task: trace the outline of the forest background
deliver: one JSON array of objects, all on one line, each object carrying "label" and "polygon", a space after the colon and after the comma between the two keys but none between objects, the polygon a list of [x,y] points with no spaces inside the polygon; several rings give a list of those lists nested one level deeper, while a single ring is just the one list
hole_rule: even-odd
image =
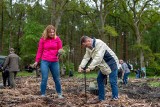
[{"label": "forest background", "polygon": [[35,58],[39,40],[45,27],[50,24],[56,26],[58,35],[62,39],[65,52],[61,57],[60,60],[61,65],[65,65],[67,68],[67,72],[70,68],[71,70],[76,71],[85,52],[85,50],[81,48],[80,43],[80,36],[85,35],[101,39],[117,54],[118,58],[129,62],[134,65],[134,69],[145,67],[147,68],[147,75],[155,76],[160,75],[160,9],[160,0],[44,0],[23,0],[1,0],[0,3],[0,55],[8,55],[8,51],[10,47],[16,48],[16,53],[21,57],[23,66],[33,63]]}]

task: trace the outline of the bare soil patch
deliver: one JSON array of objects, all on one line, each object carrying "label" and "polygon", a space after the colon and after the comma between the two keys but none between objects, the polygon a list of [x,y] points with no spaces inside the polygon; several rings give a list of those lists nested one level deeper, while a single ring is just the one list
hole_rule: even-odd
[{"label": "bare soil patch", "polygon": [[[84,79],[70,78],[61,78],[61,79],[63,94],[65,98],[63,99],[59,99],[57,98],[57,94],[55,90],[54,83],[51,77],[49,77],[47,91],[46,89],[47,95],[46,97],[41,97],[40,94],[40,84],[41,78],[31,77],[17,77],[16,80],[17,87],[15,90],[6,88],[4,89],[0,89],[0,107],[160,107],[160,87],[150,87],[147,83],[151,81],[159,81],[160,83],[160,79],[148,79],[130,80],[128,85],[126,86],[123,85],[119,83],[119,100],[117,101],[111,101],[111,93],[109,83],[106,87],[106,100],[103,102],[96,104],[87,104],[85,99],[84,88]],[[94,98],[97,98],[97,96],[89,93],[89,91],[87,91],[87,99],[90,100]],[[91,81],[95,81],[97,79],[87,79],[87,87]]]}]

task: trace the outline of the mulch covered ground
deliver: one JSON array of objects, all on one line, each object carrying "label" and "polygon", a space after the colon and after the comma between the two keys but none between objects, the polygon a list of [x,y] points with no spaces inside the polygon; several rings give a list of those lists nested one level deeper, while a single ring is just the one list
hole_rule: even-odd
[{"label": "mulch covered ground", "polygon": [[[86,98],[84,92],[84,79],[78,79],[74,77],[70,78],[66,77],[61,78],[61,79],[63,94],[65,98],[63,99],[58,99],[57,96],[52,78],[50,77],[48,81],[47,93],[47,97],[42,97],[41,98],[39,89],[40,85],[41,78],[37,78],[33,76],[31,77],[17,77],[16,80],[17,87],[15,90],[6,88],[4,89],[0,89],[0,107],[160,107],[160,87],[155,88],[148,86],[147,82],[152,81],[159,81],[160,83],[160,79],[146,79],[130,80],[130,83],[126,86],[123,85],[119,83],[119,100],[117,101],[111,101],[111,93],[109,83],[106,87],[106,100],[103,102],[96,104],[90,104],[86,103]],[[89,93],[89,91],[87,91],[87,100],[91,100],[92,99],[97,98],[97,96]],[[95,79],[87,79],[87,85],[88,87],[89,83],[95,81]]]}]

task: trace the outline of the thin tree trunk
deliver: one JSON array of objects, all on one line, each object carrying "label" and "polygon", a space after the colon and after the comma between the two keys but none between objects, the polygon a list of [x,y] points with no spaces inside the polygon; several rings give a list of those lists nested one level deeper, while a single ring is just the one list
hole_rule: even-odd
[{"label": "thin tree trunk", "polygon": [[[52,0],[52,6],[53,8],[51,18],[51,24],[53,24],[56,28],[57,30],[60,23],[61,19],[61,18],[65,9],[65,7],[69,1],[65,0],[62,0],[61,4],[58,4],[56,0]],[[57,7],[61,8],[58,10]]]},{"label": "thin tree trunk", "polygon": [[56,4],[54,0],[52,0],[52,9],[51,20],[51,24],[55,26],[55,22],[54,19],[55,21],[56,11]]},{"label": "thin tree trunk", "polygon": [[11,8],[10,9],[11,13],[10,16],[11,14],[10,18],[11,16],[10,23],[10,31],[9,44],[9,48],[13,47],[12,32],[12,20],[13,22],[12,15],[12,0],[10,0],[10,4]]},{"label": "thin tree trunk", "polygon": [[123,60],[126,61],[127,61],[126,56],[126,34],[125,33],[123,34],[124,38],[123,49]]},{"label": "thin tree trunk", "polygon": [[[134,23],[136,34],[137,40],[137,44],[140,45],[141,43],[141,38],[140,33],[138,27],[139,26],[135,23],[137,22]],[[141,49],[139,54],[140,58],[140,68],[141,66],[141,69],[144,64],[144,54],[142,49]]]},{"label": "thin tree trunk", "polygon": [[2,14],[1,19],[2,19],[1,22],[1,30],[0,43],[0,54],[2,51],[3,45],[2,47],[3,43],[2,44],[3,40],[3,29],[4,31],[3,24],[3,20],[4,22],[3,17],[4,17],[3,10],[3,0],[1,1],[2,9],[1,7],[2,11],[1,9]]},{"label": "thin tree trunk", "polygon": [[140,52],[140,62],[141,68],[144,67],[144,54],[142,49]]}]

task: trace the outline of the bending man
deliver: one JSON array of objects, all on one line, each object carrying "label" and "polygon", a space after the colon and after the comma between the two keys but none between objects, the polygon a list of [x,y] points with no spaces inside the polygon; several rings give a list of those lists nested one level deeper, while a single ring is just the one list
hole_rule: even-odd
[{"label": "bending man", "polygon": [[119,63],[117,56],[115,54],[102,40],[94,38],[91,38],[87,36],[82,36],[80,42],[81,40],[81,43],[82,47],[86,48],[86,52],[80,65],[78,71],[81,72],[83,71],[83,69],[86,65],[90,58],[92,58],[92,60],[87,69],[86,68],[86,72],[90,72],[92,70],[96,67],[99,67],[100,69],[98,73],[97,81],[98,85],[99,95],[98,94],[98,99],[96,99],[90,102],[91,103],[98,103],[104,100],[105,100],[105,86],[104,79],[106,79],[107,75],[109,75],[109,79],[112,91],[112,99],[114,100],[118,100],[118,92],[117,79],[118,65],[118,61]]}]

